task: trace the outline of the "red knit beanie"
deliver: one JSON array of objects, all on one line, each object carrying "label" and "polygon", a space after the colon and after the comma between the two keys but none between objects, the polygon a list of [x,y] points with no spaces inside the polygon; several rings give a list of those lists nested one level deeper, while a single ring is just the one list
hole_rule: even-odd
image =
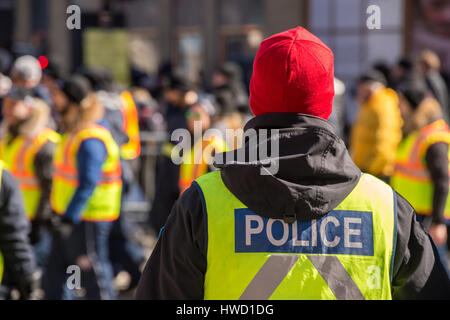
[{"label": "red knit beanie", "polygon": [[255,58],[250,86],[250,106],[255,116],[266,113],[282,112],[310,114],[328,120],[332,110],[332,103],[334,95],[334,76],[333,53],[322,41],[302,27],[297,27],[269,37],[262,42]]}]

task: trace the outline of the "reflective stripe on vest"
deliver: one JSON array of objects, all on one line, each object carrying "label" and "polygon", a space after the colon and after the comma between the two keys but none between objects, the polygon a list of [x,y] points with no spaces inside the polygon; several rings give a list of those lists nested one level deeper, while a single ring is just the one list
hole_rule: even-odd
[{"label": "reflective stripe on vest", "polygon": [[199,139],[188,153],[184,154],[182,158],[182,163],[180,167],[180,173],[179,184],[180,194],[190,187],[191,183],[196,179],[208,172],[208,166],[214,153],[225,152],[227,149],[226,142],[219,137],[214,136],[208,141],[201,139]]},{"label": "reflective stripe on vest", "polygon": [[121,155],[124,159],[129,160],[137,158],[140,154],[141,147],[140,142],[138,113],[133,98],[130,92],[124,90],[120,95],[122,102],[122,109],[121,109],[123,117],[123,131],[128,135],[129,141],[125,144],[120,147],[121,151]]},{"label": "reflective stripe on vest", "polygon": [[[4,267],[4,261],[3,256],[0,250],[0,284],[2,283],[2,279]],[[2,183],[2,178],[3,170],[5,166],[3,162],[3,161],[0,160],[0,187]]]},{"label": "reflective stripe on vest", "polygon": [[223,183],[219,172],[211,172],[197,179],[196,183],[203,198],[204,211],[207,216],[207,267],[204,285],[204,299],[391,299],[391,282],[396,231],[396,203],[395,192],[387,185],[371,175],[363,174],[354,190],[331,212],[320,218],[310,221],[297,221],[293,223],[287,223],[282,220],[266,218],[251,211],[229,191]]},{"label": "reflective stripe on vest", "polygon": [[[446,123],[442,120],[438,120],[407,136],[401,143],[396,154],[395,169],[390,181],[392,187],[407,200],[413,206],[417,213],[424,215],[431,215],[433,207],[433,197],[434,189],[430,174],[428,170],[425,158],[428,148],[433,144],[440,142],[450,144],[450,132]],[[448,197],[445,208],[445,218],[450,221],[450,197]],[[450,149],[449,151],[449,160],[450,158]]]},{"label": "reflective stripe on vest", "polygon": [[50,141],[56,144],[60,142],[60,135],[54,131],[48,128],[43,128],[33,137],[28,139],[23,136],[17,136],[11,143],[7,143],[8,138],[2,140],[0,144],[0,158],[4,161],[6,166],[18,182],[21,189],[24,201],[25,212],[29,220],[33,220],[40,201],[41,193],[41,189],[35,172],[34,163],[36,155],[46,143]]},{"label": "reflective stripe on vest", "polygon": [[104,144],[107,151],[107,157],[102,167],[102,175],[92,195],[87,202],[81,215],[81,219],[87,221],[111,221],[118,218],[120,210],[121,192],[122,186],[119,149],[108,130],[100,125],[92,125],[73,134],[64,135],[55,153],[54,164],[53,182],[50,202],[53,210],[58,214],[64,214],[78,186],[78,173],[76,161],[79,148],[84,140],[91,139],[100,139]]}]

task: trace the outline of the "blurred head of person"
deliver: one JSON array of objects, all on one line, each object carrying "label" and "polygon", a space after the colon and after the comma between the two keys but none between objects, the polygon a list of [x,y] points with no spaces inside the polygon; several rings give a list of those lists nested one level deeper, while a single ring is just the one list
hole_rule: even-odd
[{"label": "blurred head of person", "polygon": [[264,40],[261,44],[254,61],[253,70],[250,86],[250,105],[252,112],[256,116],[268,113],[297,113],[315,116],[328,120],[332,111],[332,105],[334,94],[334,60],[332,51],[318,38],[302,27],[298,27],[274,35]]},{"label": "blurred head of person", "polygon": [[9,92],[11,90],[12,86],[12,82],[10,78],[0,73],[0,99],[4,98]]},{"label": "blurred head of person", "polygon": [[12,67],[11,72],[11,78],[15,86],[24,88],[31,89],[35,87],[40,83],[42,75],[42,71],[41,66],[38,60],[32,56],[28,55],[17,58]]},{"label": "blurred head of person", "polygon": [[50,90],[56,86],[60,85],[61,79],[65,78],[67,73],[64,67],[61,62],[57,59],[52,58],[48,60],[48,64],[46,68],[42,70],[42,78],[41,83],[45,86]]},{"label": "blurred head of person", "polygon": [[242,76],[242,71],[239,66],[235,63],[231,62],[227,62],[219,67],[214,71],[212,79],[212,83],[211,83],[213,88],[220,88],[226,86],[230,86],[231,82],[241,80]]},{"label": "blurred head of person", "polygon": [[192,90],[192,85],[185,75],[180,72],[176,72],[166,78],[163,84],[164,90],[163,94],[165,102],[175,107],[185,108],[191,105],[197,101],[198,97],[195,91]]},{"label": "blurred head of person", "polygon": [[31,114],[32,109],[34,105],[35,100],[32,96],[29,90],[23,88],[17,87],[13,87],[9,93],[5,98],[3,102],[2,113],[5,124],[9,126],[15,126],[21,123],[27,119]]},{"label": "blurred head of person", "polygon": [[392,67],[391,72],[391,76],[393,81],[396,82],[412,73],[414,71],[414,67],[413,63],[410,59],[406,58],[402,58]]},{"label": "blurred head of person", "polygon": [[70,132],[82,128],[87,125],[100,121],[103,117],[104,113],[103,107],[89,85],[89,81],[84,77],[80,75],[75,75],[63,81],[60,89],[52,93],[52,98],[55,103],[55,110],[58,114],[58,120],[60,128],[63,132]]},{"label": "blurred head of person", "polygon": [[112,73],[108,70],[104,68],[100,67],[89,67],[82,70],[81,74],[89,81],[93,91],[114,91],[114,79]]},{"label": "blurred head of person", "polygon": [[429,96],[427,86],[424,80],[421,76],[414,74],[407,78],[399,84],[397,90],[399,98],[399,106],[403,120],[404,120],[403,130],[404,134],[408,134],[423,127],[436,120],[442,118],[442,112],[439,103],[433,98]]},{"label": "blurred head of person", "polygon": [[211,117],[213,112],[210,108],[208,102],[201,100],[190,106],[186,114],[187,128],[193,135],[196,124],[201,127],[202,133],[211,127]]},{"label": "blurred head of person", "polygon": [[365,102],[369,100],[373,93],[380,89],[385,88],[387,84],[387,81],[384,75],[379,71],[374,69],[367,72],[360,77],[357,82],[356,93],[356,99],[357,103],[361,105],[365,103]]},{"label": "blurred head of person", "polygon": [[229,81],[229,74],[225,72],[224,71],[222,68],[218,68],[220,69],[215,70],[213,74],[212,81],[212,87],[215,88],[219,88],[227,85]]},{"label": "blurred head of person", "polygon": [[216,69],[213,75],[212,82],[212,88],[219,88],[223,86],[232,86],[235,84],[243,84],[243,70],[239,64],[231,61],[228,61]]},{"label": "blurred head of person", "polygon": [[5,127],[6,130],[15,134],[22,134],[32,136],[35,134],[38,129],[47,124],[50,113],[50,109],[42,100],[32,96],[29,90],[17,87],[13,87],[3,102],[2,114]]},{"label": "blurred head of person", "polygon": [[431,71],[439,72],[440,68],[440,60],[438,55],[434,52],[428,49],[421,51],[418,61],[418,69],[421,74],[425,75],[429,73]]},{"label": "blurred head of person", "polygon": [[382,73],[384,77],[386,80],[386,86],[390,86],[389,85],[391,81],[391,69],[387,62],[383,61],[379,61],[373,65],[373,69]]}]

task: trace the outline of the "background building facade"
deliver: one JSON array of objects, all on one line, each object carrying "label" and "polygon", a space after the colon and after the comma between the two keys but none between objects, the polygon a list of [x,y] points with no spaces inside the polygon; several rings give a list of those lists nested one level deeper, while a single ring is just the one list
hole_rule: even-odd
[{"label": "background building facade", "polygon": [[[346,83],[350,82],[368,66],[376,62],[393,63],[403,56],[411,56],[423,47],[430,47],[439,53],[443,62],[444,71],[450,71],[449,35],[432,27],[450,21],[442,7],[448,6],[436,0],[407,1],[403,0],[182,0],[3,0],[0,4],[0,20],[3,27],[0,39],[0,47],[13,48],[16,53],[29,52],[56,57],[72,70],[84,64],[103,62],[108,67],[129,67],[151,75],[156,73],[160,65],[169,62],[186,70],[193,81],[209,80],[216,65],[231,60],[237,62],[243,67],[245,80],[249,81],[252,69],[252,62],[261,40],[270,35],[298,25],[305,26],[318,36],[335,52],[336,75]],[[65,23],[68,16],[65,9],[73,3],[81,8],[81,30],[68,30]],[[367,8],[373,4],[379,6],[381,14],[381,30],[370,30],[367,26]],[[119,80],[129,82],[131,75],[114,69],[116,75],[120,73]],[[100,53],[99,48],[110,45],[110,50]]]}]

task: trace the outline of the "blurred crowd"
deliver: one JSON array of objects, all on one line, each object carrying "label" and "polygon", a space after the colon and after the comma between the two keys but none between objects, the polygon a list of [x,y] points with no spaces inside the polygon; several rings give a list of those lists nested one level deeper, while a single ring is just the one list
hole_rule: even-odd
[{"label": "blurred crowd", "polygon": [[[173,162],[172,151],[176,142],[169,140],[175,129],[185,129],[194,135],[195,122],[201,123],[201,132],[213,127],[224,133],[226,129],[241,129],[249,116],[248,97],[239,65],[230,62],[218,67],[213,74],[211,83],[201,87],[188,79],[185,73],[167,64],[161,67],[153,86],[146,86],[145,77],[137,77],[129,88],[119,84],[108,70],[98,67],[82,67],[71,73],[55,60],[26,55],[18,57],[9,64],[2,64],[0,76],[0,97],[2,129],[0,151],[3,174],[11,178],[3,179],[3,184],[12,184],[0,190],[14,189],[15,197],[8,196],[4,203],[5,211],[0,213],[0,251],[4,258],[4,268],[0,268],[0,297],[4,299],[16,298],[61,299],[113,299],[127,295],[136,287],[143,264],[148,256],[139,233],[155,238],[164,224],[173,204],[183,190],[199,176],[214,169],[203,156],[205,148],[212,148],[209,155],[229,149],[229,145],[219,134],[206,143],[201,139],[189,142],[193,152],[181,152],[183,164],[178,165]],[[141,146],[140,136],[142,132],[164,133],[165,141],[157,141],[158,156],[156,162],[154,187],[155,191],[147,225],[139,226],[129,221],[124,213],[124,204],[132,189],[140,188],[139,183],[142,179],[139,165]],[[201,154],[194,154],[194,145],[199,147]],[[74,266],[78,267],[73,275],[69,271]],[[186,161],[187,157],[194,160],[201,156],[199,161]]]},{"label": "blurred crowd", "polygon": [[[82,67],[71,73],[55,60],[44,61],[31,56],[20,56],[10,64],[2,63],[0,71],[1,139],[0,158],[12,177],[3,178],[0,196],[0,251],[3,255],[4,269],[0,287],[0,299],[14,298],[14,293],[22,298],[53,299],[113,299],[136,288],[147,254],[135,236],[141,233],[156,238],[163,227],[174,203],[191,182],[208,171],[215,170],[208,160],[173,162],[173,155],[177,141],[169,139],[175,130],[182,128],[194,134],[196,121],[201,121],[201,132],[213,127],[224,133],[226,129],[242,129],[251,116],[247,88],[239,65],[230,61],[216,68],[209,83],[194,83],[180,70],[169,64],[161,65],[155,81],[147,81],[146,75],[135,75],[129,88],[119,84],[108,70],[97,67]],[[439,57],[434,53],[425,49],[415,61],[404,58],[394,65],[376,64],[348,87],[336,77],[333,111],[330,121],[349,148],[353,160],[362,171],[370,173],[393,185],[424,217],[424,224],[444,257],[447,252],[445,219],[450,213],[448,201],[448,145],[450,141],[447,124],[450,118],[448,88],[440,73]],[[154,193],[146,226],[137,225],[127,220],[123,204],[131,190],[142,181],[142,168],[133,171],[132,162],[139,161],[142,132],[163,132],[167,138],[159,143],[155,170]],[[208,147],[211,155],[240,147],[239,136],[227,142],[223,135],[207,140],[188,141],[190,151],[179,154],[182,159],[196,160]],[[428,202],[422,203],[416,198],[421,194],[411,189],[411,182],[416,182],[421,193],[430,192]],[[79,284],[69,270],[69,266],[78,266],[81,272]],[[125,287],[119,288],[117,282],[124,271],[130,279]],[[412,154],[418,158],[417,163],[413,163]],[[196,154],[196,143],[201,154]],[[416,177],[426,172],[425,177]]]},{"label": "blurred crowd", "polygon": [[449,147],[450,138],[448,126],[449,115],[449,100],[447,84],[440,72],[440,61],[438,55],[429,50],[424,50],[413,60],[402,58],[394,65],[390,66],[383,63],[377,63],[367,72],[360,77],[356,83],[354,100],[357,108],[353,122],[345,130],[345,121],[336,125],[344,123],[339,129],[348,145],[353,161],[363,171],[371,174],[390,184],[398,193],[410,202],[418,214],[418,219],[429,233],[437,247],[443,260],[447,263],[448,222],[450,218],[449,185]]}]

